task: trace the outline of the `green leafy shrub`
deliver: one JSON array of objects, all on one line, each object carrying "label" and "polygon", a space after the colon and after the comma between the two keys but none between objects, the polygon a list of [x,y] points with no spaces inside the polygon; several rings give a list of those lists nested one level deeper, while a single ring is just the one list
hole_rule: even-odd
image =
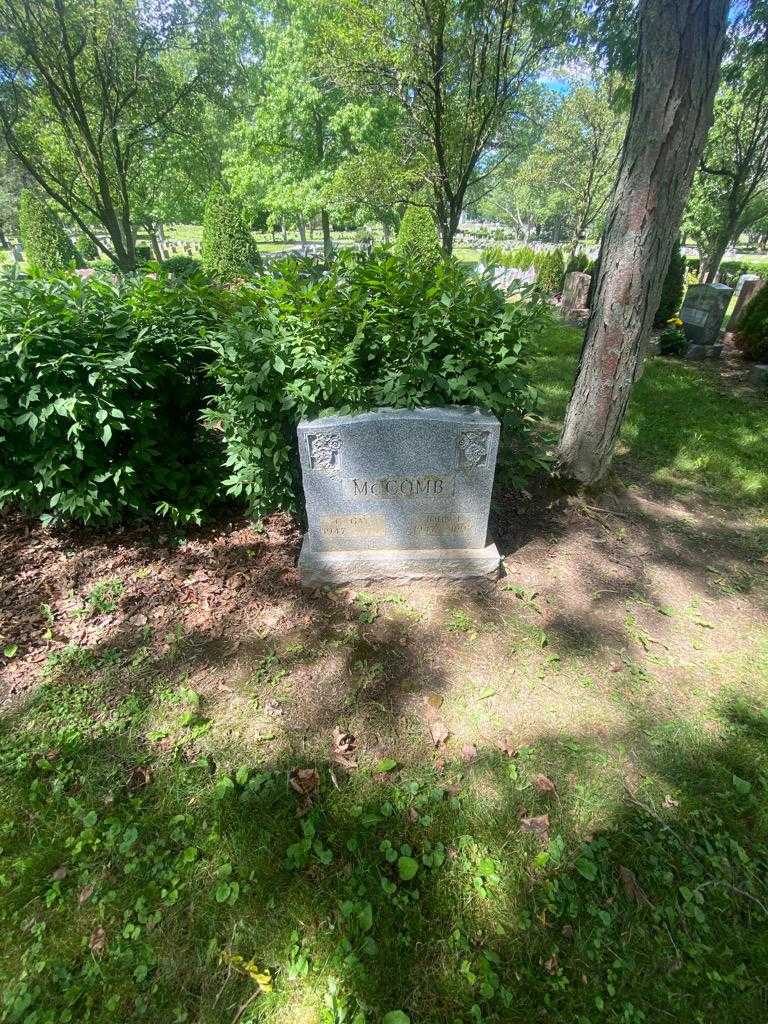
[{"label": "green leafy shrub", "polygon": [[683,296],[685,285],[686,260],[680,251],[679,245],[676,245],[673,250],[662,286],[662,290],[658,309],[654,318],[654,326],[662,326],[678,312]]},{"label": "green leafy shrub", "polygon": [[544,292],[553,295],[561,293],[564,284],[565,266],[562,252],[558,247],[544,253],[541,257],[538,269],[537,283]]},{"label": "green leafy shrub", "polygon": [[758,361],[768,360],[768,285],[765,285],[751,298],[739,319],[735,336],[735,345],[747,359]]},{"label": "green leafy shrub", "polygon": [[452,261],[440,261],[430,269],[376,251],[369,259],[342,252],[318,281],[309,279],[299,261],[286,260],[276,266],[274,274],[265,275],[214,344],[219,355],[214,368],[219,387],[209,418],[224,430],[231,473],[225,482],[230,494],[245,496],[257,516],[278,508],[297,508],[300,488],[297,469],[296,426],[301,417],[354,413],[382,406],[397,407],[473,404],[491,409],[503,422],[505,439],[514,441],[516,459],[510,471],[522,475],[532,454],[529,432],[535,395],[524,372],[523,350],[528,340],[548,323],[549,314],[540,301],[508,303],[496,288]]},{"label": "green leafy shrub", "polygon": [[219,185],[215,185],[208,195],[204,213],[201,252],[203,269],[214,278],[221,281],[231,281],[252,276],[261,270],[262,262],[255,242],[245,225],[240,205]]},{"label": "green leafy shrub", "polygon": [[686,336],[682,328],[682,321],[674,320],[659,336],[659,353],[662,355],[670,355],[679,356],[683,354],[687,348],[688,344]]},{"label": "green leafy shrub", "polygon": [[73,275],[0,284],[0,506],[11,504],[44,518],[114,521],[127,514],[165,513],[178,520],[196,520],[220,492],[222,453],[216,434],[202,427],[199,415],[212,386],[205,371],[211,352],[203,346],[208,332],[218,326],[226,308],[236,298],[204,284],[138,275],[117,278],[98,275],[85,282]]},{"label": "green leafy shrub", "polygon": [[33,269],[46,273],[55,273],[75,265],[77,261],[77,252],[54,210],[35,192],[26,188],[21,194],[19,202],[19,230],[25,258]]},{"label": "green leafy shrub", "polygon": [[185,277],[196,273],[202,271],[202,264],[200,259],[183,254],[177,254],[164,260],[161,266],[163,271],[169,274]]},{"label": "green leafy shrub", "polygon": [[424,207],[408,206],[403,216],[393,250],[394,254],[403,260],[427,268],[434,266],[441,258],[442,254],[435,222],[430,211]]}]

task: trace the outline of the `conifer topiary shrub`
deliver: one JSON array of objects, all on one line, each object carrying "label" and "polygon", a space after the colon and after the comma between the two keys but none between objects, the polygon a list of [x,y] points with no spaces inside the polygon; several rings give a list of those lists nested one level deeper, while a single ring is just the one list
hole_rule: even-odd
[{"label": "conifer topiary shrub", "polygon": [[761,362],[768,361],[768,284],[760,289],[748,303],[739,320],[736,328],[735,339],[736,346],[747,359]]},{"label": "conifer topiary shrub", "polygon": [[567,264],[565,271],[566,274],[574,272],[589,273],[590,260],[585,252],[578,252],[571,256]]},{"label": "conifer topiary shrub", "polygon": [[543,254],[538,268],[537,283],[542,290],[551,295],[561,294],[563,288],[565,273],[565,266],[562,251],[558,247]]},{"label": "conifer topiary shrub", "polygon": [[511,268],[519,269],[525,271],[532,267],[536,254],[533,249],[528,246],[522,246],[509,254],[509,259],[506,265]]},{"label": "conifer topiary shrub", "polygon": [[393,251],[397,257],[422,267],[434,267],[441,258],[442,254],[435,222],[430,211],[424,207],[408,206],[402,219]]},{"label": "conifer topiary shrub", "polygon": [[679,310],[684,291],[686,267],[686,260],[680,250],[678,243],[673,250],[668,268],[663,283],[659,306],[654,319],[654,326],[658,327],[666,324]]},{"label": "conifer topiary shrub", "polygon": [[221,184],[213,185],[207,199],[204,214],[201,253],[204,272],[221,281],[231,281],[252,276],[261,270],[262,262],[255,242],[245,224],[241,207],[225,190]]},{"label": "conifer topiary shrub", "polygon": [[24,189],[21,194],[19,202],[19,231],[25,258],[33,269],[45,273],[55,273],[72,266],[78,262],[76,250],[55,212],[40,195],[29,189]]}]

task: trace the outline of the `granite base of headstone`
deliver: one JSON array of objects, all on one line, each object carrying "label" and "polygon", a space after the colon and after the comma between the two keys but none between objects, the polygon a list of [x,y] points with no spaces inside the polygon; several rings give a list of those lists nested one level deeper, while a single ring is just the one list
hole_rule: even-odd
[{"label": "granite base of headstone", "polygon": [[759,388],[768,388],[768,364],[756,364],[750,368],[749,379],[750,383]]},{"label": "granite base of headstone", "polygon": [[354,416],[328,417],[298,424],[298,438],[308,524],[298,563],[300,582],[307,586],[334,586],[376,580],[459,580],[498,575],[501,555],[486,533],[501,424],[494,416],[475,408],[455,407],[407,410],[383,409]]},{"label": "granite base of headstone", "polygon": [[680,318],[683,322],[683,329],[689,344],[684,357],[692,360],[717,358],[721,352],[720,343],[720,337],[723,320],[733,292],[732,288],[719,284],[700,284],[688,288],[680,313]]},{"label": "granite base of headstone", "polygon": [[760,291],[765,284],[765,280],[758,275],[750,274],[739,277],[735,292],[735,304],[727,326],[727,331],[732,332],[736,329],[739,320],[749,302],[755,294]]}]

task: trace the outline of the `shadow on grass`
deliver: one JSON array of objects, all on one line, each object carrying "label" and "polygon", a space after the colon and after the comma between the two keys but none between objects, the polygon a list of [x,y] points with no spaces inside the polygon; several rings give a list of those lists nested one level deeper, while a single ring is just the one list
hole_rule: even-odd
[{"label": "shadow on grass", "polygon": [[[719,707],[715,730],[699,732],[675,718],[661,723],[637,709],[628,728],[597,741],[559,730],[511,756],[484,748],[468,763],[446,751],[444,765],[424,745],[415,757],[404,735],[402,754],[394,736],[390,763],[360,744],[357,769],[329,760],[327,731],[337,709],[322,704],[302,724],[302,743],[276,753],[220,735],[206,747],[205,719],[197,705],[158,674],[115,695],[115,665],[85,673],[74,664],[0,725],[2,808],[0,812],[0,941],[4,1019],[11,1021],[266,1021],[379,1024],[388,1011],[401,1010],[416,1024],[510,1021],[740,1021],[765,1017],[768,959],[767,718],[745,695],[734,694]],[[158,721],[181,721],[193,743],[157,734]],[[393,680],[385,676],[378,697],[397,718],[400,710]],[[290,773],[297,767],[316,770],[302,795],[291,788]],[[635,770],[629,785],[616,751],[628,756]],[[439,673],[423,681],[439,687]]]}]

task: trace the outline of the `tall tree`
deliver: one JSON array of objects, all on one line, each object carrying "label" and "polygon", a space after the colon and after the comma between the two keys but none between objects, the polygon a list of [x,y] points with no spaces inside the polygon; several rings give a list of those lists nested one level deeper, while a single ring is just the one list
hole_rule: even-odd
[{"label": "tall tree", "polygon": [[558,448],[559,472],[583,483],[597,482],[608,469],[659,302],[663,280],[691,184],[711,121],[724,45],[728,0],[641,0],[637,76],[616,185],[602,241],[594,299],[577,374]]},{"label": "tall tree", "polygon": [[403,148],[430,189],[430,202],[440,229],[443,251],[450,254],[467,192],[486,176],[491,176],[508,157],[520,119],[525,116],[523,98],[526,87],[532,84],[571,28],[574,7],[561,0],[343,0],[334,4],[338,26],[331,43],[336,75],[364,94],[387,95],[398,103],[402,112]]},{"label": "tall tree", "polygon": [[376,99],[356,103],[329,74],[321,44],[328,27],[323,10],[309,0],[293,0],[273,5],[265,35],[265,59],[254,77],[255,103],[238,130],[236,142],[228,156],[229,176],[242,199],[255,198],[277,218],[297,225],[303,237],[305,225],[316,217],[320,217],[326,254],[331,250],[330,216],[331,186],[335,173],[358,144],[370,136],[374,127]]},{"label": "tall tree", "polygon": [[686,217],[686,228],[696,242],[701,258],[701,280],[713,282],[726,250],[741,234],[764,216],[768,194],[768,50],[762,40],[757,41],[737,37],[723,72],[723,81],[715,102],[715,116],[691,195]]},{"label": "tall tree", "polygon": [[135,264],[136,212],[152,179],[151,159],[180,122],[189,123],[197,95],[223,83],[224,55],[220,41],[221,16],[214,0],[35,0],[0,0],[0,123],[8,148],[48,195],[95,241],[99,224],[109,238],[105,251],[120,268],[131,269]]},{"label": "tall tree", "polygon": [[613,107],[606,86],[586,84],[577,86],[570,91],[546,129],[543,137],[518,173],[527,184],[530,193],[538,197],[541,220],[555,217],[568,234],[571,256],[586,232],[596,226],[605,213],[611,196],[624,134],[625,118]]}]

